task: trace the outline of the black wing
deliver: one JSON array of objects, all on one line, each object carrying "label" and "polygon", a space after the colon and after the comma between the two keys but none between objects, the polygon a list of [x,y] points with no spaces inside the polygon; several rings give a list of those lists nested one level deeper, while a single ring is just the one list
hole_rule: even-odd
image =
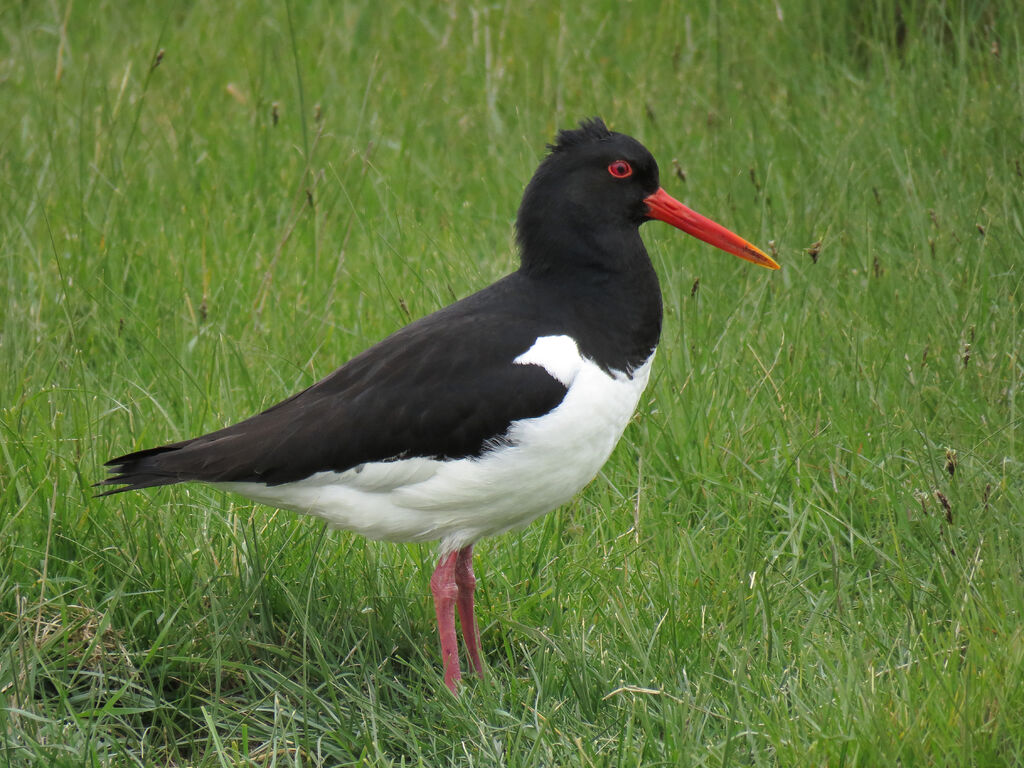
[{"label": "black wing", "polygon": [[505,437],[512,422],[545,414],[561,402],[567,388],[539,366],[512,364],[544,331],[543,324],[514,310],[500,311],[511,297],[502,282],[405,327],[353,359],[313,386],[245,421],[190,440],[128,454],[106,462],[113,475],[97,485],[122,485],[106,494],[185,481],[285,483],[299,480],[321,471],[343,471],[363,463],[413,457],[453,459],[479,455]]}]

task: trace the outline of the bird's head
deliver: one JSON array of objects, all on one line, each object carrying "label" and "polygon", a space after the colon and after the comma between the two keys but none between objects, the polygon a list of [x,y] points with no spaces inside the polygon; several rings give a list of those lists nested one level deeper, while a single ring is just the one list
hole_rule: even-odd
[{"label": "bird's head", "polygon": [[559,246],[562,234],[570,234],[574,242],[586,244],[600,252],[601,245],[618,246],[618,237],[636,238],[639,226],[647,220],[658,219],[731,254],[775,270],[780,266],[761,250],[723,227],[690,209],[672,197],[660,186],[658,165],[651,153],[638,141],[629,136],[608,130],[601,118],[582,121],[579,128],[561,131],[528,185],[517,218],[517,234],[526,259],[532,250],[545,251]]}]

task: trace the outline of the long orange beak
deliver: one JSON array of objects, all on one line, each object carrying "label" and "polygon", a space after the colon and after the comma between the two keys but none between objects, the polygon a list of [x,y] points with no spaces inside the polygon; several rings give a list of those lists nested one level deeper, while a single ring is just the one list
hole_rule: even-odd
[{"label": "long orange beak", "polygon": [[772,269],[779,269],[780,265],[757,247],[713,221],[685,206],[666,192],[663,188],[659,188],[656,192],[644,199],[649,209],[648,217],[663,221],[724,251],[761,266]]}]

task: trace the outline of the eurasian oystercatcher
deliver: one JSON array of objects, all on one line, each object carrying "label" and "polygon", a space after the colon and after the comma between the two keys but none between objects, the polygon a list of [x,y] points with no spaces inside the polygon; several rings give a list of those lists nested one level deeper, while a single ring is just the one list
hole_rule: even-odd
[{"label": "eurasian oystercatcher", "polygon": [[431,579],[447,688],[455,692],[460,673],[454,615],[457,608],[470,661],[477,675],[484,674],[474,607],[473,545],[479,539],[519,527],[566,502],[593,479],[618,441],[646,386],[663,321],[659,282],[639,234],[640,224],[656,218],[743,259],[777,270],[778,264],[755,246],[681,204],[659,186],[659,169],[651,153],[635,139],[609,130],[598,117],[560,133],[525,190],[515,226],[522,262],[518,270],[476,293],[398,330],[304,391],[240,423],[188,440],[127,454],[106,463],[113,475],[97,485],[121,485],[105,494],[188,481],[199,481],[270,505],[320,517],[335,527],[390,541],[439,541],[439,561]]}]

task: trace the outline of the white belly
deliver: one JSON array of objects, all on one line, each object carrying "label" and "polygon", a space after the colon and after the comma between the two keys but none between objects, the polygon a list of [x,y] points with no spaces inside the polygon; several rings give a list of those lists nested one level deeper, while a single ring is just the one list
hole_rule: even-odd
[{"label": "white belly", "polygon": [[540,365],[568,387],[560,406],[543,416],[513,422],[503,443],[479,457],[447,461],[419,458],[365,464],[343,472],[321,472],[297,482],[273,486],[257,483],[221,483],[217,486],[267,504],[321,517],[334,527],[351,530],[371,538],[398,541],[441,540],[441,553],[457,550],[481,538],[524,525],[567,501],[595,477],[621,436],[648,381],[653,355],[630,376],[616,371],[611,376],[580,355],[575,343],[567,336],[542,337],[514,362]]}]

